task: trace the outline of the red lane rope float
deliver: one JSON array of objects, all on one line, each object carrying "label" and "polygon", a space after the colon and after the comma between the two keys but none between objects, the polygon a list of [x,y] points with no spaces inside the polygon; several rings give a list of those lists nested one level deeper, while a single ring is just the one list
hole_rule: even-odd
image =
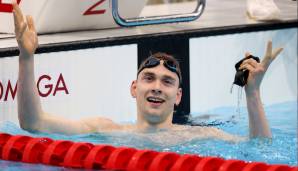
[{"label": "red lane rope float", "polygon": [[0,159],[5,160],[19,161],[29,163],[40,163],[50,165],[69,167],[74,168],[97,169],[136,171],[261,171],[298,171],[298,166],[293,167],[286,165],[272,165],[260,162],[247,162],[239,160],[228,160],[218,157],[203,157],[195,155],[185,154],[183,155],[171,152],[159,152],[151,150],[140,150],[128,147],[115,147],[108,145],[96,145],[88,143],[76,142],[61,140],[53,140],[49,138],[35,138],[27,136],[17,135],[12,135],[4,133],[0,133]]},{"label": "red lane rope float", "polygon": [[21,161],[22,159],[23,154],[25,147],[27,144],[27,143],[31,138],[32,137],[18,135],[16,136],[11,136],[4,145],[3,148],[2,153],[2,157],[4,160]]},{"label": "red lane rope float", "polygon": [[22,161],[28,163],[42,163],[43,152],[47,149],[47,148],[53,141],[52,139],[48,138],[32,138],[27,144],[24,150],[23,157],[22,156]]},{"label": "red lane rope float", "polygon": [[85,159],[84,164],[84,168],[89,169],[103,169],[103,165],[106,163],[109,158],[110,155],[116,148],[112,146],[108,145],[98,145],[94,147],[93,147],[91,151],[89,153]]}]

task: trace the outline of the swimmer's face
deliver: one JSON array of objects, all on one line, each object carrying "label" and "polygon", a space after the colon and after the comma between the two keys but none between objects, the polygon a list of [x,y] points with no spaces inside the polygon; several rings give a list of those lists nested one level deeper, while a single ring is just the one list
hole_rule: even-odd
[{"label": "swimmer's face", "polygon": [[138,115],[152,124],[156,123],[160,123],[171,117],[172,119],[172,115],[174,110],[174,104],[178,105],[180,103],[182,94],[182,90],[179,86],[179,79],[177,74],[167,69],[163,64],[164,61],[161,61],[159,65],[155,67],[151,68],[146,68],[139,73],[137,80],[132,82],[131,88],[131,92],[132,96],[136,98],[137,104]]}]

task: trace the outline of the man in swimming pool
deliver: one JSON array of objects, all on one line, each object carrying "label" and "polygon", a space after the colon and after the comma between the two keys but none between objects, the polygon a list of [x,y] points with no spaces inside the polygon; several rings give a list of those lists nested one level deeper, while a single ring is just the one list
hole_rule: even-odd
[{"label": "man in swimming pool", "polygon": [[[137,120],[136,124],[130,125],[123,125],[115,123],[109,119],[100,117],[83,119],[76,121],[71,120],[55,115],[48,114],[43,111],[34,78],[34,55],[35,51],[38,46],[38,40],[32,17],[28,16],[24,17],[18,5],[14,1],[13,6],[13,10],[15,25],[15,30],[16,38],[20,52],[19,59],[18,93],[17,92],[18,108],[18,114],[20,125],[23,129],[30,131],[37,131],[54,133],[73,134],[78,134],[96,132],[126,131],[141,132],[159,132],[159,130],[167,130],[183,136],[189,133],[191,137],[202,138],[216,138],[233,141],[238,139],[237,137],[224,132],[216,128],[208,127],[191,127],[172,124],[172,119],[174,110],[174,106],[180,103],[183,90],[179,87],[181,79],[181,73],[178,62],[172,56],[162,53],[158,53],[146,59],[141,65],[138,72],[137,79],[132,82],[131,89],[131,95],[136,98],[137,106]],[[251,59],[245,60],[241,66],[241,69],[249,70],[248,82],[245,88],[249,118],[250,137],[271,137],[271,133],[265,115],[260,96],[260,84],[265,73],[270,64],[283,49],[279,48],[272,51],[272,43],[269,41],[263,62],[259,63]]]}]

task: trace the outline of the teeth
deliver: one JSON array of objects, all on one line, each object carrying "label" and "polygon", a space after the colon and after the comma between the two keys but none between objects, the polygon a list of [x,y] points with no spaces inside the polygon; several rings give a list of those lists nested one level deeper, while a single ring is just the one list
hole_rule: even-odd
[{"label": "teeth", "polygon": [[152,97],[150,97],[146,99],[150,102],[157,102],[155,103],[161,102],[159,103],[163,102],[163,100],[158,98]]}]

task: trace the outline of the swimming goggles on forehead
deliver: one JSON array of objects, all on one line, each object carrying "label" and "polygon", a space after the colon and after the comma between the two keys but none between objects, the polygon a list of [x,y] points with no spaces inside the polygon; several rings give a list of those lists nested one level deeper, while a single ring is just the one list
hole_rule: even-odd
[{"label": "swimming goggles on forehead", "polygon": [[151,56],[153,57],[149,57],[143,66],[139,69],[138,74],[144,69],[147,68],[152,68],[159,65],[161,60],[164,61],[163,64],[166,68],[172,72],[176,73],[179,79],[179,83],[181,79],[177,70],[178,66],[172,61],[171,61],[164,59],[159,59],[155,57]]}]

